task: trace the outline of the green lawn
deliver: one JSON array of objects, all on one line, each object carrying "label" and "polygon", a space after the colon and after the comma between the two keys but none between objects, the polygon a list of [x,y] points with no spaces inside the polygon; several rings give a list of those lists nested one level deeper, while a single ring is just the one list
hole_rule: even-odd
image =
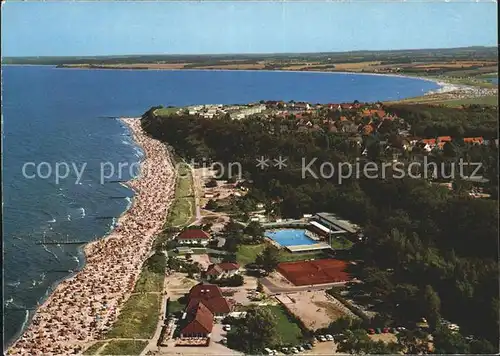
[{"label": "green lawn", "polygon": [[483,96],[483,97],[454,100],[449,100],[438,102],[447,106],[456,107],[463,105],[465,105],[476,104],[498,106],[498,97],[496,96]]},{"label": "green lawn", "polygon": [[98,349],[99,349],[107,342],[102,341],[98,341],[87,349],[83,354],[84,355],[95,355]]},{"label": "green lawn", "polygon": [[167,220],[167,225],[177,227],[187,225],[193,218],[195,214],[195,203],[193,187],[193,180],[191,171],[189,167],[183,164],[178,164],[178,177],[176,185],[175,199],[171,208],[169,216]]},{"label": "green lawn", "polygon": [[169,314],[177,313],[178,312],[184,310],[184,309],[186,306],[186,305],[179,302],[179,300],[171,300],[169,301],[168,310]]},{"label": "green lawn", "polygon": [[149,292],[160,292],[163,290],[164,276],[165,275],[153,272],[146,267],[143,267],[140,277],[136,284],[134,289],[134,293]]},{"label": "green lawn", "polygon": [[152,337],[155,331],[157,325],[160,306],[160,295],[156,294],[137,294],[131,296],[124,306],[124,307],[112,329],[108,333],[106,338],[141,338],[146,339]]},{"label": "green lawn", "polygon": [[172,107],[174,108],[164,108],[156,109],[154,114],[157,116],[167,116],[175,113],[181,108],[177,107]]},{"label": "green lawn", "polygon": [[[263,251],[267,244],[263,243],[264,244],[252,245],[239,245],[238,250],[236,254],[237,261],[242,265],[255,262],[255,260],[258,254]],[[291,253],[283,249],[280,252],[280,262],[288,262],[305,260],[312,259],[325,258],[324,252],[315,252],[295,253]]]},{"label": "green lawn", "polygon": [[236,257],[239,264],[244,265],[246,264],[255,262],[255,260],[257,256],[266,246],[266,244],[260,244],[256,245],[240,245],[238,246],[238,250],[236,254]]},{"label": "green lawn", "polygon": [[280,306],[267,306],[263,308],[269,309],[274,315],[277,322],[277,332],[281,339],[281,344],[286,345],[292,345],[294,346],[300,343],[302,339],[302,332],[299,326],[294,322],[290,320],[288,315],[286,311]]},{"label": "green lawn", "polygon": [[144,349],[147,345],[146,341],[122,340],[111,340],[106,346],[102,352],[103,355],[139,355]]},{"label": "green lawn", "polygon": [[351,248],[353,246],[353,242],[341,236],[339,237],[332,237],[331,242],[331,244],[332,248],[337,249],[342,249],[346,250]]}]

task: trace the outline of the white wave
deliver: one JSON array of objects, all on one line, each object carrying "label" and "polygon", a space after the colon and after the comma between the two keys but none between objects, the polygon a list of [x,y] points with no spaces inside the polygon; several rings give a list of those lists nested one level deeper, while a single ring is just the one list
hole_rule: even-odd
[{"label": "white wave", "polygon": [[132,203],[132,199],[130,197],[126,197],[125,200],[126,200],[128,204],[127,205],[127,209],[129,209]]},{"label": "white wave", "polygon": [[79,209],[81,213],[81,218],[84,218],[85,216],[85,209],[82,207]]},{"label": "white wave", "polygon": [[12,304],[13,304],[13,298],[11,297],[10,299],[6,300],[4,304],[6,307]]},{"label": "white wave", "polygon": [[130,145],[131,143],[127,140],[122,140],[121,142],[126,145]]},{"label": "white wave", "polygon": [[71,221],[71,216],[69,213],[67,216],[67,221]]},{"label": "white wave", "polygon": [[52,251],[48,249],[46,245],[42,244],[43,247],[45,251],[52,255],[57,261],[60,261],[58,256]]},{"label": "white wave", "polygon": [[52,219],[47,221],[48,223],[52,223],[56,222],[56,219],[54,218]]},{"label": "white wave", "polygon": [[80,261],[77,256],[72,256],[72,258],[79,266]]},{"label": "white wave", "polygon": [[21,331],[22,329],[23,331],[26,326],[28,322],[29,318],[29,310],[26,309],[25,313],[25,317],[23,322],[21,326]]},{"label": "white wave", "polygon": [[20,281],[16,281],[16,282],[7,283],[8,286],[17,287],[20,285]]}]

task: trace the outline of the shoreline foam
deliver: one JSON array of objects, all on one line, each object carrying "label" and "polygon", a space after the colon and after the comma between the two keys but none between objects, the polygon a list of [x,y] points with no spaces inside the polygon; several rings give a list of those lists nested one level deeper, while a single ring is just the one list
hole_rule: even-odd
[{"label": "shoreline foam", "polygon": [[[85,258],[85,263],[82,269],[62,280],[49,294],[35,312],[30,324],[10,346],[9,354],[26,355],[68,354],[77,350],[84,344],[97,339],[100,333],[116,320],[124,303],[130,295],[140,274],[143,263],[150,253],[155,236],[162,228],[171,203],[175,186],[175,169],[165,146],[161,143],[145,135],[142,131],[139,119],[121,118],[132,134],[136,145],[140,146],[144,154],[141,161],[141,168],[139,177],[125,183],[135,193],[132,205],[118,218],[116,227],[102,238],[88,243],[82,248]],[[142,169],[147,165],[154,168],[151,172]],[[94,318],[98,314],[100,318]]]}]

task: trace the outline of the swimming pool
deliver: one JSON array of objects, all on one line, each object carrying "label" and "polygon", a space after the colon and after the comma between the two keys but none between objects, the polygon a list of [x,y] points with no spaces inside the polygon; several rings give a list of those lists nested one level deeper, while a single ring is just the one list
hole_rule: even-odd
[{"label": "swimming pool", "polygon": [[265,231],[265,236],[271,239],[276,242],[282,246],[307,245],[311,245],[319,243],[313,240],[307,236],[306,237],[305,230],[301,229],[281,229],[279,230]]}]

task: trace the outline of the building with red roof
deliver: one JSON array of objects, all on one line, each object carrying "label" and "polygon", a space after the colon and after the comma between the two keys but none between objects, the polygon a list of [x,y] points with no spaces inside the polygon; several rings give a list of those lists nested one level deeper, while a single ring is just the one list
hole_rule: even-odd
[{"label": "building with red roof", "polygon": [[187,298],[188,302],[186,310],[191,310],[196,307],[199,303],[203,303],[213,314],[218,316],[226,314],[231,311],[231,306],[228,302],[223,296],[221,290],[217,285],[205,283],[202,282],[192,288],[189,293]]},{"label": "building with red roof", "polygon": [[206,272],[207,279],[212,280],[216,279],[229,278],[235,275],[239,274],[240,268],[239,264],[235,263],[220,263],[218,264],[213,264],[209,266]]},{"label": "building with red roof", "polygon": [[213,327],[213,322],[214,316],[207,306],[206,307],[202,302],[198,303],[190,309],[186,309],[186,311],[183,315],[180,321],[181,326],[180,337],[183,338],[194,337],[203,338],[210,337]]},{"label": "building with red roof", "polygon": [[178,235],[176,239],[179,243],[180,244],[196,244],[207,245],[210,239],[210,235],[206,232],[200,229],[186,229]]},{"label": "building with red roof", "polygon": [[477,144],[483,144],[484,142],[484,141],[483,137],[468,137],[463,139],[464,143]]}]

